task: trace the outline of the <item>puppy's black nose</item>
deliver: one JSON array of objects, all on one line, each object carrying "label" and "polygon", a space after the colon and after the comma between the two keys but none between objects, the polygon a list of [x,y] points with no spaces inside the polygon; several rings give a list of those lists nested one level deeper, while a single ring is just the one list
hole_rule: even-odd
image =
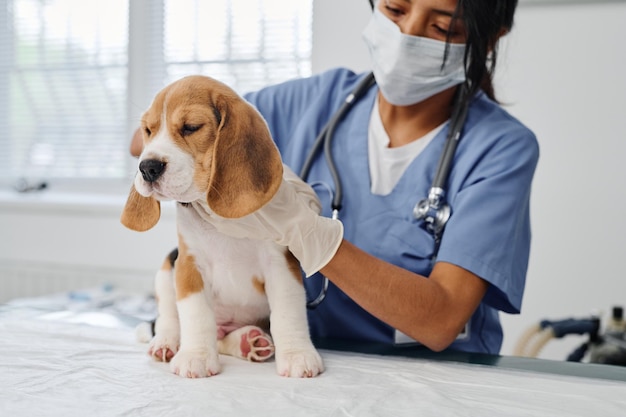
[{"label": "puppy's black nose", "polygon": [[165,169],[166,163],[161,161],[152,159],[142,161],[139,165],[139,169],[145,181],[150,183],[155,181],[161,176]]}]

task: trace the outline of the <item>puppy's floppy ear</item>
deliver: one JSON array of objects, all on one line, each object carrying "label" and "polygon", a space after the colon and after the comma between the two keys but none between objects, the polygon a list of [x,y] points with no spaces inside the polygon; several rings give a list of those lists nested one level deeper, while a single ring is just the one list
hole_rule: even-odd
[{"label": "puppy's floppy ear", "polygon": [[249,104],[240,98],[222,97],[215,103],[214,113],[218,120],[218,126],[211,161],[211,174],[207,197],[207,201],[211,209],[220,216],[228,218],[239,218],[251,213],[260,208],[272,198],[281,184],[283,167],[279,152],[271,137],[269,130],[262,116]]},{"label": "puppy's floppy ear", "polygon": [[121,223],[129,229],[142,232],[151,229],[158,221],[160,217],[160,203],[155,199],[151,197],[145,197],[138,193],[133,185],[131,188],[127,201],[121,216]]}]

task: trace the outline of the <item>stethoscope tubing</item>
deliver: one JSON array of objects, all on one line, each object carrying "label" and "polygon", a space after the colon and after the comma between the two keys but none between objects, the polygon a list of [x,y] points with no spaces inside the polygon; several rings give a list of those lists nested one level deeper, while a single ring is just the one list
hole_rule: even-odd
[{"label": "stethoscope tubing", "polygon": [[455,105],[451,117],[451,121],[443,151],[440,157],[435,175],[430,189],[436,188],[444,190],[451,170],[452,164],[465,122],[468,111],[468,106],[466,100],[466,85],[461,85],[455,101]]},{"label": "stethoscope tubing", "polygon": [[340,210],[342,198],[342,187],[333,155],[331,149],[332,139],[337,126],[351,108],[375,83],[374,74],[369,72],[344,101],[342,105],[325,126],[317,137],[306,159],[300,172],[300,178],[306,182],[312,166],[318,153],[323,146],[324,154],[336,188],[331,208]]},{"label": "stethoscope tubing", "polygon": [[[333,136],[338,125],[351,108],[375,83],[374,74],[370,73],[364,77],[353,91],[345,100],[339,109],[324,127],[316,139],[304,163],[299,175],[303,182],[307,180],[312,166],[318,153],[323,146],[324,155],[335,186],[335,191],[332,197],[331,207],[332,211],[332,218],[338,219],[338,214],[342,207],[342,184],[332,152],[331,146]],[[327,277],[323,276],[322,288],[315,299],[311,301],[307,301],[307,309],[315,309],[325,298],[329,287],[329,281]]]}]

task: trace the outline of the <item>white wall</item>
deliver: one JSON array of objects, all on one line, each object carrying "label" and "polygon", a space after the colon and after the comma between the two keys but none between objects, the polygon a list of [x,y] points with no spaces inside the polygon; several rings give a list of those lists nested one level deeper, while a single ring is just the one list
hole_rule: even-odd
[{"label": "white wall", "polygon": [[[626,130],[622,125],[626,112],[626,47],[624,43],[623,27],[626,20],[626,2],[580,2],[542,5],[521,0],[514,29],[503,44],[500,53],[496,86],[499,97],[509,111],[530,127],[538,136],[541,148],[541,157],[535,178],[532,201],[533,244],[522,314],[518,316],[503,315],[505,338],[502,354],[510,354],[521,332],[539,320],[586,316],[599,310],[607,315],[614,304],[626,305],[626,280],[621,262],[626,251],[626,166],[622,161],[626,155]],[[360,35],[370,13],[365,0],[317,1],[317,10],[334,14],[329,23],[317,21],[315,26],[323,29],[315,38],[320,42],[314,47],[315,71],[341,65],[364,71],[368,66],[368,57]],[[549,343],[541,357],[562,359],[585,338],[573,336]]]},{"label": "white wall", "polygon": [[[540,141],[541,157],[532,194],[533,246],[525,300],[521,316],[503,316],[506,335],[503,353],[509,354],[520,333],[530,324],[544,318],[560,319],[570,316],[584,316],[599,308],[607,312],[613,304],[626,304],[626,283],[621,262],[626,246],[626,220],[621,216],[626,213],[625,166],[621,160],[626,154],[626,133],[620,122],[626,116],[626,52],[622,30],[626,17],[626,2],[593,4],[554,6],[520,6],[514,31],[509,35],[502,51],[497,84],[501,99],[509,104],[508,109],[535,131]],[[130,287],[150,288],[152,275],[164,256],[175,244],[175,228],[171,211],[166,208],[163,222],[154,230],[141,234],[128,231],[118,223],[124,196],[80,204],[34,196],[30,198],[48,200],[38,204],[17,202],[0,194],[0,270],[6,279],[12,269],[28,267],[62,271],[73,265],[96,280],[110,272],[111,276],[137,276]],[[315,0],[314,72],[341,65],[364,71],[368,65],[368,58],[360,36],[370,14],[366,0]],[[578,339],[551,342],[542,356],[562,360]]]},{"label": "white wall", "polygon": [[[499,80],[503,101],[510,103],[511,112],[533,129],[539,138],[541,154],[532,196],[533,245],[525,299],[521,317],[503,317],[510,336],[517,337],[520,328],[544,318],[562,318],[588,315],[594,310],[602,310],[606,317],[614,304],[626,305],[626,284],[622,262],[626,249],[626,166],[623,161],[626,154],[626,132],[623,127],[626,110],[626,48],[623,31],[626,15],[626,2],[595,4],[591,3],[571,6],[520,7],[515,29],[507,43]],[[544,355],[563,358],[582,338],[571,337],[566,340],[551,342]],[[504,348],[509,349],[515,341],[508,337]]]},{"label": "white wall", "polygon": [[141,233],[131,231],[123,227],[119,220],[125,200],[124,195],[83,195],[78,198],[74,195],[55,193],[36,195],[16,196],[7,192],[0,192],[0,281],[0,303],[15,295],[29,296],[70,289],[65,287],[76,285],[87,287],[108,283],[134,290],[152,290],[154,274],[170,250],[176,246],[176,237],[173,206],[167,203],[163,205],[161,220],[157,226],[149,231]]}]

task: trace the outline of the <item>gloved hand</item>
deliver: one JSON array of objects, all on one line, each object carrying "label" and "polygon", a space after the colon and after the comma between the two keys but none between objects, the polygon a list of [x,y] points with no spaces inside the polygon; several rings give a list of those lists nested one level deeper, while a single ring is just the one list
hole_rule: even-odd
[{"label": "gloved hand", "polygon": [[325,266],[332,258],[336,252],[343,238],[343,226],[340,221],[320,216],[321,206],[313,189],[288,168],[284,165],[283,181],[277,192],[271,200],[258,210],[246,216],[235,219],[227,219],[211,213],[208,219],[220,232],[234,237],[243,238],[272,240],[279,244],[287,247],[299,261],[307,277],[311,276]]}]

